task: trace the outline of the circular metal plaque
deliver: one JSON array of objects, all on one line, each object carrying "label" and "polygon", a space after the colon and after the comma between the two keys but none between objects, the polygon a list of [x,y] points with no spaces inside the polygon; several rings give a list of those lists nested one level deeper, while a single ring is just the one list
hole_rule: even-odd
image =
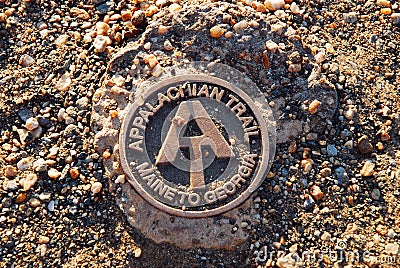
[{"label": "circular metal plaque", "polygon": [[260,185],[264,179],[269,167],[271,153],[275,148],[274,134],[267,123],[271,113],[260,91],[256,96],[249,96],[235,84],[219,78],[202,74],[189,74],[176,76],[157,83],[146,89],[139,96],[135,96],[135,101],[131,106],[124,120],[120,134],[120,153],[121,163],[129,182],[142,197],[155,207],[173,215],[188,217],[205,217],[225,212],[237,206],[250,196]]}]

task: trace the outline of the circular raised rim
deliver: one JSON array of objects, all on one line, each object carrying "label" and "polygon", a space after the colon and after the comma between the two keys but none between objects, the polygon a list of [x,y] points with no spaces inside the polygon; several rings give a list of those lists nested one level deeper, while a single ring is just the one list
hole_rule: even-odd
[{"label": "circular raised rim", "polygon": [[[123,120],[119,136],[120,160],[123,170],[128,176],[128,181],[139,194],[143,198],[151,205],[160,210],[176,216],[194,218],[202,218],[217,215],[223,213],[236,207],[245,201],[263,181],[266,172],[268,168],[269,158],[269,138],[266,120],[260,112],[258,107],[246,93],[232,84],[220,78],[201,74],[189,74],[176,76],[159,82],[147,89],[138,96],[135,96],[135,101],[130,106],[128,111]],[[128,132],[128,123],[133,115],[140,106],[138,102],[139,98],[146,100],[152,94],[162,88],[172,83],[187,82],[204,82],[213,83],[232,91],[245,101],[247,105],[251,108],[254,115],[259,123],[261,135],[262,151],[260,167],[254,178],[245,190],[237,197],[230,202],[222,206],[208,210],[198,211],[185,211],[174,208],[162,203],[156,199],[150,194],[142,188],[130,170],[128,162],[126,158],[125,144],[127,136],[123,134]]]}]

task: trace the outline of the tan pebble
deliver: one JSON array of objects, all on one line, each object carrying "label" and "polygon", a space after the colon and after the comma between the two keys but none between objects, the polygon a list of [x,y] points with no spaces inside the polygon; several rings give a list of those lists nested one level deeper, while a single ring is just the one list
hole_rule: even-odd
[{"label": "tan pebble", "polygon": [[279,46],[273,41],[271,40],[267,40],[269,41],[266,41],[265,45],[266,49],[272,53],[276,53],[278,50]]},{"label": "tan pebble", "polygon": [[323,177],[329,177],[331,174],[331,169],[329,168],[324,168],[320,171],[320,175]]},{"label": "tan pebble", "polygon": [[378,142],[377,145],[377,149],[381,151],[383,151],[385,148],[382,142]]},{"label": "tan pebble", "polygon": [[385,131],[380,134],[381,141],[387,141],[391,139],[390,134]]},{"label": "tan pebble", "polygon": [[69,88],[72,83],[72,80],[70,75],[69,72],[65,72],[67,73],[63,74],[57,82],[55,86],[56,89],[60,91],[65,91]]},{"label": "tan pebble", "polygon": [[227,31],[224,35],[225,38],[229,38],[228,39],[233,37],[233,32],[231,31]]},{"label": "tan pebble", "polygon": [[300,14],[300,9],[298,5],[294,2],[292,2],[290,6],[290,11],[294,14]]},{"label": "tan pebble", "polygon": [[78,169],[74,168],[73,168],[69,170],[70,177],[73,179],[75,179],[79,177],[80,173]]},{"label": "tan pebble", "polygon": [[7,17],[5,13],[0,13],[0,22],[6,22]]},{"label": "tan pebble", "polygon": [[94,182],[91,186],[91,191],[94,195],[95,194],[99,193],[102,189],[102,184],[99,182]]},{"label": "tan pebble", "polygon": [[5,167],[4,174],[7,177],[12,177],[16,176],[17,172],[16,174],[16,170],[13,166],[9,165],[8,165]]},{"label": "tan pebble", "polygon": [[163,45],[163,46],[165,50],[170,51],[174,49],[174,48],[170,41],[168,40],[166,40]]},{"label": "tan pebble", "polygon": [[223,36],[226,31],[221,27],[217,25],[215,26],[213,26],[210,30],[210,36],[214,38],[219,38]]},{"label": "tan pebble", "polygon": [[310,172],[312,168],[313,160],[309,158],[308,158],[306,159],[305,159],[301,161],[301,165],[303,168],[304,173],[306,173]]},{"label": "tan pebble", "polygon": [[175,12],[181,9],[182,7],[182,6],[176,3],[171,4],[169,7],[169,11],[172,12],[170,13]]},{"label": "tan pebble", "polygon": [[267,11],[267,9],[265,5],[259,2],[255,1],[251,3],[252,8],[256,10],[257,12],[261,12],[263,13]]},{"label": "tan pebble", "polygon": [[301,71],[301,64],[299,63],[295,63],[297,64],[290,64],[288,67],[288,71],[292,73],[296,73]]},{"label": "tan pebble", "polygon": [[160,25],[158,29],[158,34],[162,35],[166,33],[168,31],[169,27],[162,25]]},{"label": "tan pebble", "polygon": [[48,170],[48,176],[53,179],[56,179],[60,177],[61,176],[61,172],[60,172],[57,170],[53,168],[52,168]]},{"label": "tan pebble", "polygon": [[131,20],[132,16],[132,12],[129,10],[122,10],[121,13],[121,17],[123,21],[126,21]]},{"label": "tan pebble", "polygon": [[386,15],[390,15],[392,12],[391,8],[382,8],[380,12],[382,14]]},{"label": "tan pebble", "polygon": [[142,253],[142,252],[141,248],[137,248],[136,250],[135,248],[134,254],[135,258],[140,258],[140,257]]},{"label": "tan pebble", "polygon": [[25,192],[23,192],[19,194],[18,195],[15,201],[17,204],[21,204],[22,203],[26,200],[27,196],[27,193]]},{"label": "tan pebble", "polygon": [[285,1],[283,0],[267,0],[265,1],[265,5],[269,10],[273,11],[283,8],[285,4]]},{"label": "tan pebble", "polygon": [[308,111],[312,114],[318,113],[317,112],[319,107],[321,103],[321,102],[317,100],[313,100],[309,106]]},{"label": "tan pebble", "polygon": [[9,8],[5,10],[4,14],[8,17],[12,15],[15,11],[15,8]]},{"label": "tan pebble", "polygon": [[377,233],[383,236],[387,236],[386,235],[388,231],[388,228],[385,226],[381,224],[379,224],[376,228]]},{"label": "tan pebble", "polygon": [[69,36],[67,35],[60,35],[55,41],[55,43],[57,47],[61,47],[67,43]]},{"label": "tan pebble", "polygon": [[38,176],[35,174],[27,174],[26,177],[20,180],[20,183],[24,190],[25,191],[27,191],[35,185],[38,179]]},{"label": "tan pebble", "polygon": [[87,20],[91,17],[90,16],[86,10],[75,7],[73,7],[72,9],[71,7],[70,13],[71,15],[83,20]]},{"label": "tan pebble", "polygon": [[159,77],[162,73],[163,68],[162,68],[160,64],[158,64],[153,68],[152,72],[152,76],[155,77]]},{"label": "tan pebble", "polygon": [[111,21],[117,21],[121,19],[121,15],[119,14],[113,14],[110,18]]},{"label": "tan pebble", "polygon": [[324,197],[324,195],[319,186],[315,185],[314,184],[311,188],[311,192],[310,192],[313,197],[317,200],[319,201],[320,200]]},{"label": "tan pebble", "polygon": [[153,5],[151,6],[147,9],[146,8],[145,15],[147,17],[149,17],[153,15],[159,11],[157,10],[159,10],[157,6]]},{"label": "tan pebble", "polygon": [[354,205],[354,197],[352,196],[348,196],[347,201],[348,199],[348,202],[350,205]]},{"label": "tan pebble", "polygon": [[97,21],[96,26],[97,35],[105,35],[103,36],[107,35],[108,31],[110,27],[107,23],[103,22],[98,22]]},{"label": "tan pebble", "polygon": [[297,145],[295,141],[291,141],[289,146],[288,148],[288,152],[293,154],[294,153],[298,152],[297,151]]},{"label": "tan pebble", "polygon": [[151,54],[145,58],[145,63],[149,65],[149,67],[153,69],[158,63],[158,59],[157,61],[156,55],[155,57],[153,54]]},{"label": "tan pebble", "polygon": [[391,7],[391,2],[387,0],[377,0],[376,4],[379,6],[381,6],[389,8]]},{"label": "tan pebble", "polygon": [[366,177],[371,176],[374,174],[374,170],[375,164],[371,162],[373,161],[368,160],[368,161],[365,162],[363,167],[362,168],[360,172],[361,175]]},{"label": "tan pebble", "polygon": [[101,53],[105,51],[107,47],[108,44],[109,46],[112,42],[111,40],[108,36],[104,36],[98,35],[93,42],[93,46],[95,50],[96,53]]},{"label": "tan pebble", "polygon": [[111,154],[109,150],[107,150],[103,152],[103,158],[107,159],[111,157]]},{"label": "tan pebble", "polygon": [[40,244],[45,244],[49,243],[50,239],[49,237],[45,236],[40,236],[38,242]]}]

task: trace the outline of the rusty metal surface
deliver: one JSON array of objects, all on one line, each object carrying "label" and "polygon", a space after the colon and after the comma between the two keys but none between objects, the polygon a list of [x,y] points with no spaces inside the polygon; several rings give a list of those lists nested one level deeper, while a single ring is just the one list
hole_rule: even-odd
[{"label": "rusty metal surface", "polygon": [[198,74],[190,74],[170,78],[155,84],[142,92],[131,106],[124,120],[120,134],[120,160],[129,182],[142,197],[155,207],[173,215],[185,217],[207,217],[225,212],[239,205],[262,183],[268,170],[272,147],[269,133],[270,129],[260,105],[235,85],[219,78]]}]

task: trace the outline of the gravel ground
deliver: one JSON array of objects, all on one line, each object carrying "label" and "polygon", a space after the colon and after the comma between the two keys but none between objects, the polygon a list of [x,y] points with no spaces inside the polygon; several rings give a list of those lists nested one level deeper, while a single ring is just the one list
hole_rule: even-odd
[{"label": "gravel ground", "polygon": [[[0,1],[0,267],[95,267],[272,267],[398,267],[400,263],[400,119],[399,82],[400,16],[399,3],[395,1],[285,1],[266,1],[266,6],[277,11],[268,11],[261,3],[253,1],[236,1],[204,3],[196,1],[75,1]],[[138,61],[147,76],[157,76],[163,66],[167,66],[180,59],[219,61],[246,72],[272,100],[279,98],[287,102],[278,107],[283,120],[297,118],[310,122],[310,126],[303,126],[300,134],[278,144],[274,165],[253,201],[258,219],[257,224],[232,226],[248,230],[250,240],[234,251],[195,249],[183,250],[167,244],[158,245],[145,238],[128,224],[125,216],[115,203],[115,193],[109,190],[109,178],[105,175],[102,160],[109,157],[109,151],[95,151],[94,134],[90,127],[92,98],[96,89],[100,87],[108,64],[117,51],[133,41],[141,44]],[[317,89],[337,93],[338,105],[324,103],[324,94],[311,94],[313,100],[295,100],[314,68],[319,69],[317,78]],[[303,256],[308,251],[315,259],[306,258],[293,260],[296,255]],[[351,258],[350,253],[364,254],[364,258]],[[147,58],[149,54],[155,55],[156,60]],[[269,29],[272,33],[264,34],[263,29]],[[195,23],[201,16],[202,24]],[[323,107],[318,111],[319,100]]]}]

